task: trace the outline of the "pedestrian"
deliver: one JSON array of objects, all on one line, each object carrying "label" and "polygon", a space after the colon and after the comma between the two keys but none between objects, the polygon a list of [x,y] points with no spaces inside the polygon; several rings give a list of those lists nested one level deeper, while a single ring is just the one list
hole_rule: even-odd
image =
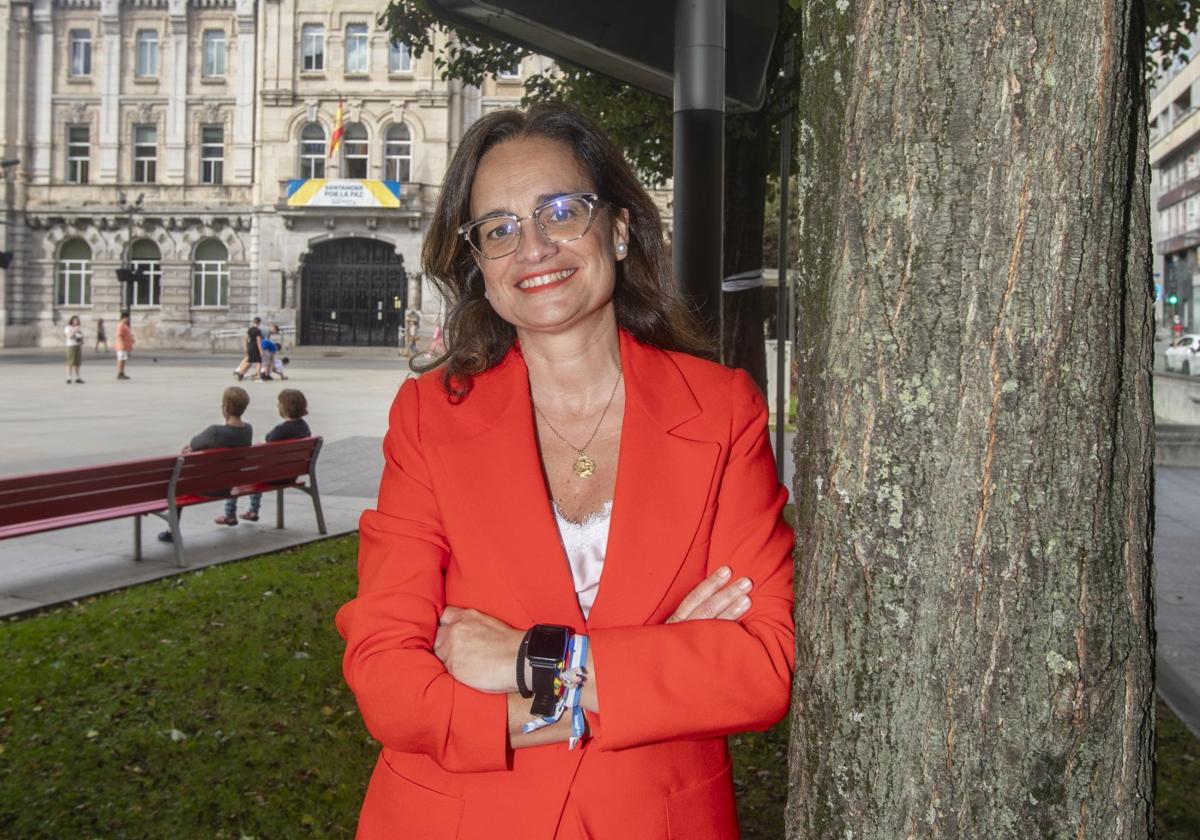
[{"label": "pedestrian", "polygon": [[272,324],[269,336],[269,340],[274,344],[275,348],[272,354],[272,363],[271,372],[276,376],[283,380],[288,379],[284,371],[284,366],[288,363],[289,359],[283,354],[284,348],[282,330],[278,324]]},{"label": "pedestrian", "polygon": [[100,318],[97,323],[96,344],[96,351],[100,353],[103,344],[103,351],[108,353],[108,344],[104,319]]},{"label": "pedestrian", "polygon": [[[279,415],[284,421],[273,428],[266,436],[266,442],[272,442],[304,438],[312,436],[307,422],[303,418],[308,414],[306,398],[301,391],[294,389],[284,389],[279,392],[277,404]],[[240,518],[247,521],[258,521],[262,497],[261,492],[250,495],[249,509],[241,514]],[[237,499],[231,499],[226,502],[225,515],[217,520],[218,524],[237,525],[236,516]]]},{"label": "pedestrian", "polygon": [[1173,338],[1177,339],[1183,335],[1184,330],[1184,326],[1179,315],[1174,315],[1172,319],[1172,325],[1171,327]]},{"label": "pedestrian", "polygon": [[80,375],[80,370],[82,355],[82,348],[85,340],[79,316],[72,314],[65,329],[66,361],[66,384],[71,385],[73,381],[78,384],[85,384]]},{"label": "pedestrian", "polygon": [[255,366],[254,378],[258,378],[261,374],[262,368],[262,343],[263,337],[260,327],[261,321],[260,317],[254,317],[247,331],[244,341],[244,357],[233,373],[239,381],[243,380],[251,365]]},{"label": "pedestrian", "polygon": [[[252,445],[252,426],[242,420],[250,400],[248,392],[239,386],[229,386],[222,393],[221,408],[225,423],[220,425],[210,425],[193,437],[189,443],[181,450],[184,454],[209,449],[237,447],[244,447]],[[158,533],[158,539],[163,542],[174,542],[171,530]],[[225,507],[226,513],[231,512],[230,503],[234,505],[232,515],[236,516],[236,503],[232,498],[226,500]],[[226,517],[220,517],[215,520],[218,524],[237,524],[236,518],[230,523],[225,522]]]},{"label": "pedestrian", "polygon": [[420,323],[420,312],[414,307],[407,309],[405,316],[405,352],[410,357],[416,355]]},{"label": "pedestrian", "polygon": [[117,380],[128,380],[132,378],[125,374],[125,367],[135,343],[130,325],[130,313],[122,312],[120,316],[115,342],[115,347],[117,363]]},{"label": "pedestrian", "polygon": [[657,207],[611,140],[578,111],[553,103],[536,103],[527,111],[497,110],[475,121],[456,149],[424,238],[422,266],[442,291],[453,333],[441,371],[405,380],[391,407],[378,502],[361,516],[357,595],[335,617],[346,646],[342,670],[367,726],[381,748],[356,829],[359,840],[412,836],[459,838],[736,838],[738,829],[726,735],[768,728],[787,714],[794,660],[792,530],[781,515],[788,495],[777,479],[767,428],[768,408],[750,376],[711,361],[713,352],[675,288]]},{"label": "pedestrian", "polygon": [[258,378],[259,382],[268,382],[271,378],[271,366],[274,365],[276,345],[274,341],[271,341],[269,336],[264,336],[262,345],[263,349],[263,360],[258,367]]}]

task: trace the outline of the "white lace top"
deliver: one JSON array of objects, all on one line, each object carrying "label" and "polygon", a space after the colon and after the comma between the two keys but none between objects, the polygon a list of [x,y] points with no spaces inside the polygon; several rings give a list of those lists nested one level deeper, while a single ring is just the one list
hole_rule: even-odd
[{"label": "white lace top", "polygon": [[611,518],[612,500],[608,500],[599,511],[586,517],[583,522],[577,523],[566,518],[555,503],[554,510],[557,525],[568,560],[581,610],[586,620],[597,594],[604,561]]}]

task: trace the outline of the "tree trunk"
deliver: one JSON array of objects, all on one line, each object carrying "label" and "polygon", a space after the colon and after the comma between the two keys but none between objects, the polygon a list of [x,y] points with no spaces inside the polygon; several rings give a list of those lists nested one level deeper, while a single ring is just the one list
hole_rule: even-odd
[{"label": "tree trunk", "polygon": [[790,764],[789,838],[804,838],[1142,838],[1151,835],[1153,741],[1151,293],[1141,4],[1135,0],[876,4],[852,0],[808,0],[805,4],[799,179],[805,225],[800,263],[797,470],[797,659]]},{"label": "tree trunk", "polygon": [[[725,227],[723,245],[723,277],[762,269],[767,174],[771,131],[770,116],[761,110],[750,114],[726,117],[725,138]],[[764,330],[765,313],[763,287],[759,287],[722,294],[722,360],[729,366],[747,370],[765,393],[767,387]]]}]

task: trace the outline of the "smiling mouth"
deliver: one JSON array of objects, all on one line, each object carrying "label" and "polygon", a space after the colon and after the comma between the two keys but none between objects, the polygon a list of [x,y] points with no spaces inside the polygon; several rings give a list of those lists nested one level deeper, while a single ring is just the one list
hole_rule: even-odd
[{"label": "smiling mouth", "polygon": [[565,280],[575,273],[576,268],[571,268],[524,279],[517,284],[517,288],[524,290],[534,289]]}]

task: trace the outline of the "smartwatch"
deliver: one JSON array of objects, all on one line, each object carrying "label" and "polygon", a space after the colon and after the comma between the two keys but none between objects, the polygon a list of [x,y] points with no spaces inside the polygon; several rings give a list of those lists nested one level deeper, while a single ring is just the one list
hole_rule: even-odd
[{"label": "smartwatch", "polygon": [[534,697],[530,712],[538,718],[553,715],[557,704],[557,694],[554,683],[560,672],[560,666],[566,659],[571,629],[560,625],[538,624],[529,630],[526,656],[532,668],[532,688]]}]

